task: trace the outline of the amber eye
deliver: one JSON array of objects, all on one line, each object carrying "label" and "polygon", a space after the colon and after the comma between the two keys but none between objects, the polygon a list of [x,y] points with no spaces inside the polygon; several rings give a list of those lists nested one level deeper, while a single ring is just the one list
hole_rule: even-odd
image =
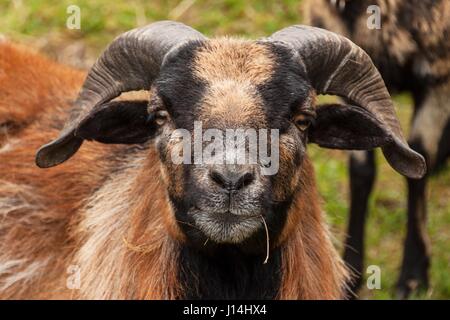
[{"label": "amber eye", "polygon": [[302,115],[298,115],[294,118],[294,122],[297,127],[300,131],[306,131],[309,127],[311,124],[311,117],[307,115],[301,114]]},{"label": "amber eye", "polygon": [[164,110],[161,110],[156,112],[156,123],[161,126],[162,125],[167,121],[169,116],[168,112]]}]

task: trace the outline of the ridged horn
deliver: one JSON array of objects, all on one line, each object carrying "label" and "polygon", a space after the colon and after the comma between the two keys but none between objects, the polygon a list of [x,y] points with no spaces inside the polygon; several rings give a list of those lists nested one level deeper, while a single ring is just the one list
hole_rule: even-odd
[{"label": "ridged horn", "polygon": [[40,167],[45,168],[55,166],[69,159],[79,148],[83,142],[82,138],[75,136],[76,129],[92,110],[118,96],[123,92],[137,90],[148,89],[159,73],[166,57],[188,41],[206,39],[201,33],[181,23],[170,21],[162,21],[139,28],[134,29],[119,36],[106,48],[90,70],[79,94],[70,113],[68,121],[57,139],[41,147],[38,151],[36,157],[36,164]]},{"label": "ridged horn", "polygon": [[265,40],[282,45],[287,46],[294,50],[299,62],[304,68],[312,85],[317,93],[337,95],[346,98],[358,107],[364,108],[370,112],[384,125],[386,130],[392,135],[393,142],[382,147],[384,155],[393,168],[404,175],[413,178],[421,178],[426,172],[426,164],[424,158],[409,147],[403,135],[391,98],[382,78],[367,53],[347,38],[323,29],[309,26],[296,25],[280,30]]}]

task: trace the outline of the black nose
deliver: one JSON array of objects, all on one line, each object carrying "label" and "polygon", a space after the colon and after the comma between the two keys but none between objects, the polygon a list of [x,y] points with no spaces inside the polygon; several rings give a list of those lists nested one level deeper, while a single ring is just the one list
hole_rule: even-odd
[{"label": "black nose", "polygon": [[247,170],[241,171],[225,169],[224,170],[212,169],[209,174],[212,181],[213,181],[223,189],[232,190],[238,190],[243,188],[251,184],[255,180],[255,176],[252,170]]}]

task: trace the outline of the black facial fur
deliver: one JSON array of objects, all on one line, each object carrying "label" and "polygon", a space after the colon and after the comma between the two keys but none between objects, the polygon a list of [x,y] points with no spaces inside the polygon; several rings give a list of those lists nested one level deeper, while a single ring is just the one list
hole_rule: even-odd
[{"label": "black facial fur", "polygon": [[179,278],[184,290],[184,295],[181,299],[275,299],[281,282],[281,256],[280,249],[273,250],[267,263],[263,265],[264,255],[251,255],[244,253],[234,246],[226,245],[221,245],[217,250],[209,252],[200,251],[195,248],[186,246],[181,250],[180,257],[180,269]]},{"label": "black facial fur", "polygon": [[274,72],[272,76],[269,80],[258,87],[258,90],[263,100],[267,119],[271,128],[276,128],[283,132],[289,125],[288,120],[290,119],[295,108],[303,103],[308,98],[311,88],[304,71],[300,65],[294,61],[292,53],[288,48],[268,43],[264,43],[272,53],[275,59],[275,63]]},{"label": "black facial fur", "polygon": [[[196,227],[192,216],[188,215],[188,211],[191,206],[193,201],[187,196],[183,199],[177,199],[171,196],[170,198],[176,219],[187,238],[188,245],[200,251],[209,252],[213,252],[223,247],[211,241],[205,236],[203,232]],[[276,243],[284,227],[286,219],[292,201],[291,197],[282,202],[275,203],[270,199],[266,198],[267,207],[264,211],[264,217],[268,226],[270,243]],[[263,227],[260,230],[244,241],[238,244],[228,245],[235,248],[243,253],[258,254],[263,257],[266,251],[266,235]],[[194,191],[188,193],[193,197],[199,193]]]},{"label": "black facial fur", "polygon": [[[194,221],[186,214],[188,205],[182,202],[174,201],[176,219],[184,222],[179,225],[188,238],[187,244],[181,249],[179,279],[184,291],[183,299],[272,299],[276,297],[281,284],[281,257],[280,248],[271,249],[268,264],[263,264],[265,257],[265,236],[264,229],[262,229],[244,242],[239,244],[217,244],[210,241],[194,226]],[[280,204],[276,204],[269,213],[267,222],[269,226],[271,243],[275,242],[285,223],[290,201]]]},{"label": "black facial fur", "polygon": [[155,83],[158,92],[177,127],[192,130],[195,118],[195,112],[205,92],[206,83],[195,77],[193,67],[194,60],[196,52],[204,45],[202,41],[194,41],[183,46],[178,53],[170,58],[162,69],[158,78]]},{"label": "black facial fur", "polygon": [[[271,249],[268,263],[263,265],[266,253],[266,234],[263,226],[246,239],[236,244],[217,243],[207,237],[197,226],[193,216],[188,212],[195,206],[197,198],[206,193],[191,175],[190,165],[184,165],[183,176],[183,195],[169,195],[177,222],[188,240],[182,249],[180,260],[180,280],[186,293],[182,298],[195,299],[221,298],[232,299],[271,299],[275,297],[280,285],[280,274],[281,258],[279,249],[275,248]],[[258,93],[262,100],[265,115],[269,128],[279,129],[282,134],[292,125],[291,118],[295,109],[309,98],[311,88],[303,70],[293,59],[290,49],[264,42],[274,58],[274,73],[269,80],[257,87]],[[191,42],[167,62],[156,82],[156,88],[177,127],[192,131],[194,121],[198,119],[198,110],[208,84],[195,77],[194,64],[196,52],[205,44],[201,42]],[[283,230],[292,200],[291,196],[279,202],[273,202],[272,186],[269,182],[265,193],[261,194],[263,206],[262,213],[268,226],[270,245],[276,243]],[[300,163],[299,156],[294,158]]]}]

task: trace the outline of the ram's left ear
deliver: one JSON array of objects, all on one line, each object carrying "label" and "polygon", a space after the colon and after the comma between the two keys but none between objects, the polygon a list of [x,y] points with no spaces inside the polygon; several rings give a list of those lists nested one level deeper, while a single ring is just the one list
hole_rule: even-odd
[{"label": "ram's left ear", "polygon": [[148,101],[113,101],[105,104],[91,112],[91,114],[80,123],[75,132],[75,136],[87,140],[95,140],[103,143],[126,144],[143,143],[155,134],[157,130],[157,124],[154,118],[148,113],[147,109]]},{"label": "ram's left ear", "polygon": [[317,144],[322,147],[336,149],[359,150],[367,150],[383,146],[394,141],[389,132],[371,113],[364,109],[352,106],[337,104],[328,104],[326,105],[319,105],[316,109],[317,116],[315,121],[309,129],[309,142]]}]

